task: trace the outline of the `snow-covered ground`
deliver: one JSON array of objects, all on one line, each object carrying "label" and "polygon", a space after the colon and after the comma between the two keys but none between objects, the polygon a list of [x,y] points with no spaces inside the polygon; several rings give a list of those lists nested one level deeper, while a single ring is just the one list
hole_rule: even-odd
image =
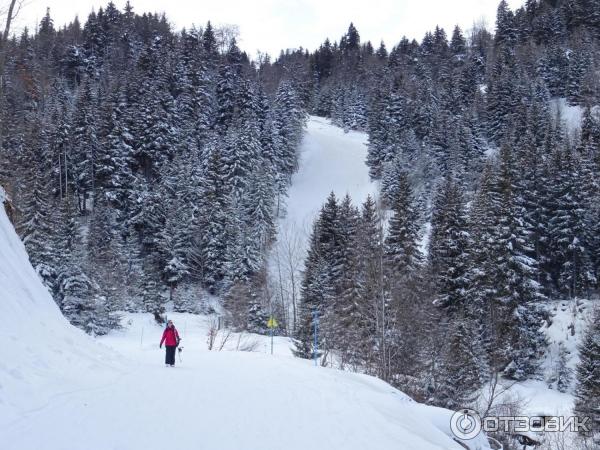
[{"label": "snow-covered ground", "polygon": [[340,128],[330,124],[330,120],[312,115],[307,123],[307,130],[300,149],[299,171],[292,177],[292,184],[289,190],[285,217],[279,221],[279,230],[295,230],[303,235],[305,240],[310,233],[312,223],[332,190],[340,200],[348,193],[358,207],[368,196],[377,197],[377,185],[370,180],[367,167],[365,163],[367,155],[367,134],[353,131],[346,133]]},{"label": "snow-covered ground", "polygon": [[[230,335],[225,343],[226,331],[219,331],[212,351],[208,351],[207,336],[213,323],[210,317],[187,314],[170,314],[183,337],[181,360],[174,369],[162,364],[164,356],[158,345],[162,330],[148,314],[127,314],[123,316],[123,329],[95,340],[68,324],[30,265],[26,252],[6,216],[0,199],[0,315],[4,322],[0,329],[0,445],[3,450],[149,450],[169,448],[185,449],[264,450],[322,449],[327,450],[400,449],[423,450],[464,448],[452,440],[450,429],[451,411],[418,404],[387,384],[372,377],[313,366],[310,361],[293,358],[290,353],[290,342],[283,338],[276,338],[274,355],[270,354],[269,338],[250,335]],[[337,142],[327,125],[314,118],[309,127],[308,143],[315,138],[312,133],[323,133],[324,141]],[[467,443],[472,450],[489,448],[482,435]],[[303,165],[320,156],[317,150],[312,154],[305,151]],[[332,167],[331,177],[343,176]],[[364,183],[357,182],[358,191],[364,188]],[[308,181],[305,190],[314,187]]]},{"label": "snow-covered ground", "polygon": [[559,115],[561,120],[565,126],[567,131],[571,133],[580,131],[583,114],[583,108],[579,106],[573,106],[568,104],[566,98],[561,97],[559,98],[550,99],[550,104],[551,110],[555,116]]},{"label": "snow-covered ground", "polygon": [[[169,446],[181,449],[303,449],[310,446],[319,449],[453,449],[461,449],[448,438],[451,411],[419,405],[397,390],[375,378],[324,368],[315,368],[309,362],[286,356],[286,344],[279,339],[275,356],[264,353],[264,342],[259,342],[257,352],[232,351],[238,344],[238,336],[232,336],[227,346],[232,350],[207,351],[206,339],[209,326],[206,317],[181,314],[170,315],[184,335],[182,358],[173,369],[162,366],[163,352],[157,348],[162,329],[147,314],[131,314],[123,317],[127,328],[98,340],[126,357],[119,372],[107,378],[108,383],[84,382],[86,389],[73,389],[65,382],[66,392],[32,411],[23,411],[8,422],[1,421],[0,434],[4,437],[2,448],[6,450],[67,449],[162,449]],[[85,379],[89,373],[79,368],[72,374]],[[242,346],[254,337],[242,337]]]},{"label": "snow-covered ground", "polygon": [[315,219],[330,193],[334,192],[337,198],[341,200],[346,194],[350,195],[355,206],[359,207],[369,195],[375,199],[378,195],[377,183],[371,182],[365,162],[367,155],[367,134],[353,131],[345,132],[340,128],[332,125],[328,119],[314,116],[310,116],[300,149],[299,162],[299,169],[293,176],[286,200],[285,213],[277,222],[277,240],[269,259],[269,278],[272,284],[272,290],[277,296],[277,300],[290,308],[289,317],[293,316],[293,303],[297,303],[299,295],[300,281],[312,226]]}]

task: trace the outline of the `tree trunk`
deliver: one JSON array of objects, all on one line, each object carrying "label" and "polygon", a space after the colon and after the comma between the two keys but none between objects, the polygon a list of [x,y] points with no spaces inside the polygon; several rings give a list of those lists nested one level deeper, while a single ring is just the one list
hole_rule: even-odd
[{"label": "tree trunk", "polygon": [[16,0],[10,0],[10,1],[5,27],[2,39],[2,42],[0,42],[0,49],[8,39],[10,31],[11,23],[13,19],[14,9],[16,4]]}]

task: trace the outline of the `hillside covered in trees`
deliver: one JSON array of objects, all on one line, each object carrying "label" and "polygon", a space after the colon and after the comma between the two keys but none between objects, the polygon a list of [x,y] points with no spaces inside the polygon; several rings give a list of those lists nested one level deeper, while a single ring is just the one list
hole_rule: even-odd
[{"label": "hillside covered in trees", "polygon": [[[5,43],[1,104],[1,176],[18,208],[17,224],[32,261],[67,317],[75,324],[93,333],[104,333],[114,325],[113,311],[127,309],[160,313],[170,296],[177,310],[194,310],[194,304],[184,304],[185,296],[172,294],[183,283],[221,294],[237,283],[261,285],[264,275],[264,258],[274,236],[274,221],[297,163],[296,153],[306,114],[292,79],[266,83],[259,68],[237,47],[235,38],[227,29],[213,30],[209,22],[204,29],[173,32],[163,16],[135,14],[129,3],[123,12],[112,4],[91,14],[82,26],[77,20],[57,31],[48,12],[34,36],[25,30],[22,35]],[[198,293],[189,296],[198,303]]]},{"label": "hillside covered in trees", "polygon": [[[515,380],[544,377],[540,367],[546,348],[544,329],[551,322],[546,300],[597,297],[600,275],[598,215],[600,211],[600,2],[576,1],[529,1],[513,13],[504,0],[499,4],[494,33],[476,27],[467,34],[457,27],[449,35],[438,27],[420,42],[403,39],[388,51],[384,44],[363,43],[353,24],[337,43],[326,40],[316,52],[288,51],[278,59],[301,75],[310,113],[328,117],[342,128],[367,131],[369,138],[368,166],[372,177],[380,181],[381,199],[354,206],[351,198],[328,197],[313,228],[302,283],[301,319],[294,334],[298,356],[314,356],[314,314],[321,316],[319,352],[341,366],[376,374],[421,400],[452,408],[474,403],[477,389],[498,375]],[[598,365],[588,364],[577,380],[587,386],[587,401],[598,402]],[[566,376],[564,356],[553,379],[563,379],[561,390],[570,390],[576,383]],[[580,351],[589,358],[595,347],[589,345]]]},{"label": "hillside covered in trees", "polygon": [[[56,30],[48,13],[35,33],[28,32],[3,43],[0,107],[0,177],[17,207],[15,219],[34,265],[70,322],[99,335],[114,326],[116,310],[161,312],[170,299],[176,311],[197,311],[199,295],[219,295],[238,327],[261,331],[267,309],[282,318],[282,332],[294,337],[298,357],[315,357],[313,329],[316,314],[320,317],[320,360],[381,377],[421,401],[452,408],[470,404],[477,389],[500,374],[515,381],[538,377],[546,346],[541,329],[548,320],[547,299],[597,297],[600,274],[600,2],[587,0],[529,0],[515,12],[502,0],[494,28],[455,29],[449,34],[438,26],[419,41],[402,38],[392,47],[363,41],[353,24],[337,42],[325,41],[316,51],[286,50],[273,61],[263,54],[256,62],[240,51],[230,29],[203,28],[174,32],[163,16],[135,13],[129,4],[120,12],[112,3],[80,22]],[[356,206],[351,198],[328,197],[312,229],[301,282],[298,321],[286,321],[290,305],[269,293],[267,259],[276,237],[276,219],[285,213],[285,194],[298,164],[297,154],[307,113],[328,118],[344,129],[368,132],[368,166],[372,179],[380,181],[380,197]],[[577,405],[599,399],[598,382],[588,385]],[[594,377],[592,364],[577,377]]]}]

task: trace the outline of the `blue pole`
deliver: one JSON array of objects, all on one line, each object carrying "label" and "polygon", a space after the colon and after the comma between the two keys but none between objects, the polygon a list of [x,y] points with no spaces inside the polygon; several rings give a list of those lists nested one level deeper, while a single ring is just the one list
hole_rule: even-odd
[{"label": "blue pole", "polygon": [[314,309],[313,313],[314,331],[314,362],[315,368],[318,364],[318,319],[319,321],[318,315],[318,311]]}]

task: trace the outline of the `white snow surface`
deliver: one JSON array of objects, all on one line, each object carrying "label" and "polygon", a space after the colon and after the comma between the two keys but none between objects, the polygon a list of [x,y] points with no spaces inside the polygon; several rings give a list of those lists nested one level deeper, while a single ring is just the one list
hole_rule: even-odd
[{"label": "white snow surface", "polygon": [[548,347],[545,359],[542,366],[546,378],[552,375],[555,370],[561,344],[566,349],[568,357],[567,364],[570,369],[574,370],[579,361],[579,356],[578,347],[590,320],[595,307],[600,306],[599,302],[586,299],[575,299],[571,300],[554,300],[547,302],[547,308],[551,316],[551,322],[549,326],[545,326],[543,330],[548,340]]},{"label": "white snow surface", "polygon": [[[550,323],[542,328],[548,343],[545,356],[540,365],[539,381],[532,379],[516,383],[506,380],[501,381],[502,389],[507,388],[506,392],[498,398],[499,403],[516,401],[520,407],[519,415],[534,416],[556,416],[569,417],[573,415],[575,380],[575,369],[579,359],[578,346],[595,308],[600,306],[598,300],[580,299],[571,300],[548,300],[544,305],[550,316]],[[567,350],[567,366],[573,371],[570,388],[566,393],[559,392],[556,387],[556,368],[559,352],[561,345]],[[542,448],[556,448],[555,433],[549,433],[545,435],[538,433],[528,433],[536,439],[543,442]],[[565,449],[576,449],[580,448],[576,439],[576,433],[564,432],[562,438]]]},{"label": "white snow surface", "polygon": [[291,186],[288,193],[286,216],[280,220],[279,229],[293,229],[304,233],[307,238],[310,233],[312,224],[332,190],[340,200],[348,193],[356,206],[360,206],[368,196],[377,198],[377,185],[370,180],[367,167],[365,163],[367,155],[367,134],[355,131],[345,132],[340,128],[332,125],[328,119],[314,116],[310,116],[300,151],[299,171],[293,176]]},{"label": "white snow surface", "polygon": [[565,98],[561,97],[559,98],[555,98],[550,100],[551,111],[555,114],[559,114],[561,120],[566,127],[566,130],[571,133],[579,131],[581,128],[583,113],[583,108],[579,106],[570,106]]},{"label": "white snow surface", "polygon": [[[0,423],[5,425],[18,417],[27,417],[31,410],[42,407],[53,400],[58,401],[64,393],[87,387],[91,383],[105,383],[118,374],[118,358],[109,349],[99,345],[81,331],[71,326],[64,318],[47,290],[42,284],[28,259],[24,246],[17,236],[3,208],[4,193],[0,190],[0,315],[2,322],[0,329]],[[80,376],[84,371],[88,380],[82,380]],[[2,442],[0,448],[6,448]]]},{"label": "white snow surface", "polygon": [[[290,344],[286,338],[276,338],[274,355],[268,354],[269,341],[267,337],[231,335],[221,351],[208,351],[206,343],[210,317],[187,314],[170,314],[183,337],[182,361],[173,368],[163,366],[163,352],[158,347],[162,331],[149,314],[123,314],[123,329],[102,338],[93,339],[71,326],[62,315],[30,264],[26,252],[0,206],[0,316],[4,320],[0,330],[0,449],[5,450],[151,450],[158,449],[288,450],[312,448],[325,450],[462,449],[450,436],[450,411],[421,405],[384,382],[372,377],[313,366],[310,361],[296,359],[289,354]],[[489,449],[483,435],[467,443],[471,449]],[[251,346],[253,339],[256,343],[254,353],[235,350]],[[218,348],[227,333],[222,330],[216,340]],[[314,119],[308,132],[313,128],[319,125]]]},{"label": "white snow surface", "polygon": [[[550,415],[569,416],[573,414],[574,399],[573,394],[575,386],[575,371],[579,358],[578,348],[593,311],[598,302],[585,299],[576,299],[572,300],[550,300],[544,304],[551,317],[550,324],[541,328],[548,342],[548,347],[540,366],[540,380],[529,380],[514,384],[507,393],[523,400],[523,412],[530,415]],[[555,377],[560,346],[564,346],[567,353],[567,365],[573,372],[569,392],[561,393],[556,388]]]}]

